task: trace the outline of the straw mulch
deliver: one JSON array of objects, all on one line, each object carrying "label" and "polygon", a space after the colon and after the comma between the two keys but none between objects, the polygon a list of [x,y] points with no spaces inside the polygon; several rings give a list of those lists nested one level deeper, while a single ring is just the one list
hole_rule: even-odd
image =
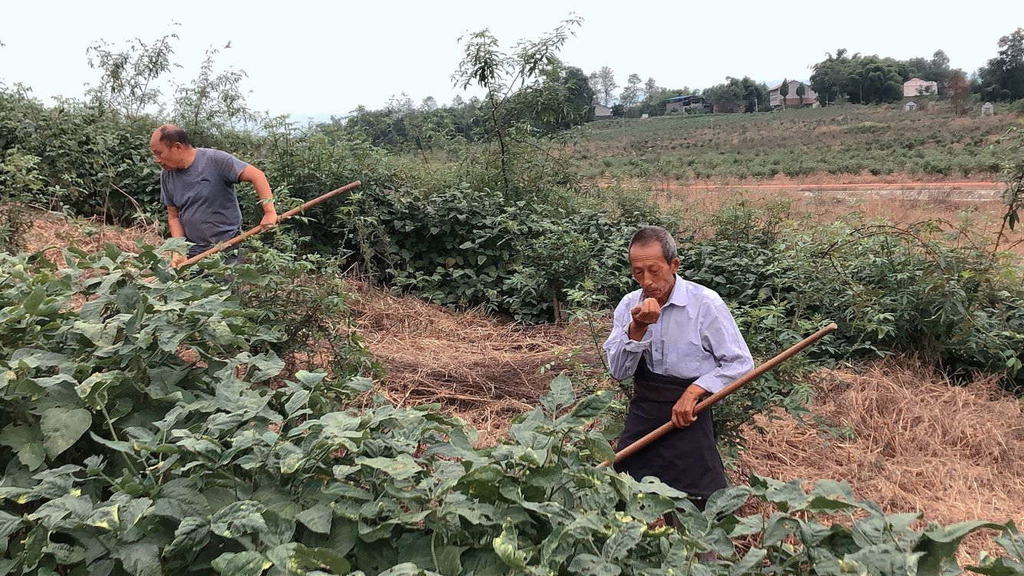
[{"label": "straw mulch", "polygon": [[45,256],[59,265],[65,265],[61,249],[72,246],[88,252],[98,251],[107,244],[113,244],[126,251],[137,252],[136,240],[142,240],[152,245],[159,245],[162,240],[156,227],[135,227],[126,229],[113,226],[106,226],[94,220],[70,219],[60,214],[48,212],[33,213],[33,225],[25,236],[26,251],[33,252],[46,249]]},{"label": "straw mulch", "polygon": [[[353,282],[357,296],[351,303],[358,330],[375,358],[386,371],[379,390],[399,406],[438,402],[448,412],[460,416],[479,430],[481,443],[491,443],[504,432],[513,417],[536,406],[538,398],[545,393],[552,378],[567,367],[569,358],[580,342],[578,335],[557,326],[524,326],[520,324],[499,322],[479,311],[453,312],[411,297],[400,297]],[[601,363],[592,351],[593,359],[575,357],[577,361]]]},{"label": "straw mulch", "polygon": [[[827,370],[816,373],[821,389],[802,422],[786,414],[759,415],[754,420],[765,432],[746,431],[746,450],[740,458],[740,470],[783,480],[822,478],[848,481],[860,497],[872,500],[891,512],[922,511],[924,520],[946,524],[973,519],[1024,522],[1024,412],[1021,401],[1000,390],[994,378],[981,378],[965,387],[955,386],[920,362],[907,360],[878,362],[852,370]],[[960,559],[965,560],[979,550],[995,548],[989,538],[973,537],[963,548]]]}]

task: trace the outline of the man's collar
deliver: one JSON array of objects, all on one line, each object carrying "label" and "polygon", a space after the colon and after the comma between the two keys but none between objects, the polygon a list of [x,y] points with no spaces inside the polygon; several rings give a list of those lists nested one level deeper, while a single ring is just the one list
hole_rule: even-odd
[{"label": "man's collar", "polygon": [[667,302],[666,305],[670,304],[685,307],[687,303],[686,295],[687,291],[684,280],[676,273],[673,289]]}]

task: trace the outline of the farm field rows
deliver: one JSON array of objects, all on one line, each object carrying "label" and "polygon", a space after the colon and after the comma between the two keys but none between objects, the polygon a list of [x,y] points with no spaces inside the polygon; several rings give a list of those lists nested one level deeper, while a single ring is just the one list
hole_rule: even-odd
[{"label": "farm field rows", "polygon": [[928,110],[907,113],[885,106],[845,106],[753,114],[682,115],[594,122],[578,130],[568,152],[578,159],[585,174],[593,178],[631,178],[664,179],[690,183],[714,183],[723,179],[759,180],[782,176],[793,178],[883,178],[899,180],[991,180],[999,170],[999,156],[992,147],[1011,126],[1020,125],[1016,116],[956,117],[941,103]]}]

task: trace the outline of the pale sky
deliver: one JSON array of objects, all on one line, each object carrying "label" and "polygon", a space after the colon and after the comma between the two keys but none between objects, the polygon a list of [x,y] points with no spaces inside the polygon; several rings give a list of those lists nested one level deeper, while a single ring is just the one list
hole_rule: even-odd
[{"label": "pale sky", "polygon": [[929,2],[887,1],[780,3],[757,1],[654,2],[526,0],[498,3],[485,0],[430,2],[401,0],[345,2],[180,0],[149,3],[114,0],[108,1],[0,0],[0,83],[26,83],[41,100],[57,95],[78,97],[99,75],[87,66],[86,47],[100,39],[120,45],[135,36],[150,41],[171,30],[179,34],[175,60],[184,67],[175,74],[180,82],[195,76],[205,48],[231,43],[231,48],[222,52],[218,63],[247,71],[250,106],[257,110],[300,116],[344,115],[360,104],[379,109],[392,96],[405,92],[417,103],[428,95],[445,104],[462,91],[453,88],[450,78],[460,59],[459,35],[489,27],[507,48],[520,38],[534,38],[574,12],[585,22],[561,53],[563,60],[588,72],[610,65],[622,86],[630,73],[654,77],[659,86],[701,88],[724,81],[725,76],[749,76],[760,81],[810,78],[810,66],[838,48],[896,58],[929,57],[940,47],[950,56],[951,66],[973,72],[996,54],[998,39],[1024,24],[1024,0],[989,0],[974,3],[933,0]]}]

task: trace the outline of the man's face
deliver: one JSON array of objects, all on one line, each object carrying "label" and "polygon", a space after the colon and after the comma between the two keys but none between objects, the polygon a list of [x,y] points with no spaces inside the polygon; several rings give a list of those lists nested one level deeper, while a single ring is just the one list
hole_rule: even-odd
[{"label": "man's face", "polygon": [[185,147],[180,143],[174,143],[169,145],[161,141],[158,133],[154,133],[150,142],[150,148],[155,161],[165,170],[177,170],[184,169],[187,164],[187,160],[185,152]]},{"label": "man's face", "polygon": [[666,304],[674,286],[675,276],[680,264],[679,258],[675,258],[670,262],[665,259],[661,245],[657,242],[632,246],[629,251],[629,259],[633,276],[643,289],[645,297],[654,298],[662,305]]}]

